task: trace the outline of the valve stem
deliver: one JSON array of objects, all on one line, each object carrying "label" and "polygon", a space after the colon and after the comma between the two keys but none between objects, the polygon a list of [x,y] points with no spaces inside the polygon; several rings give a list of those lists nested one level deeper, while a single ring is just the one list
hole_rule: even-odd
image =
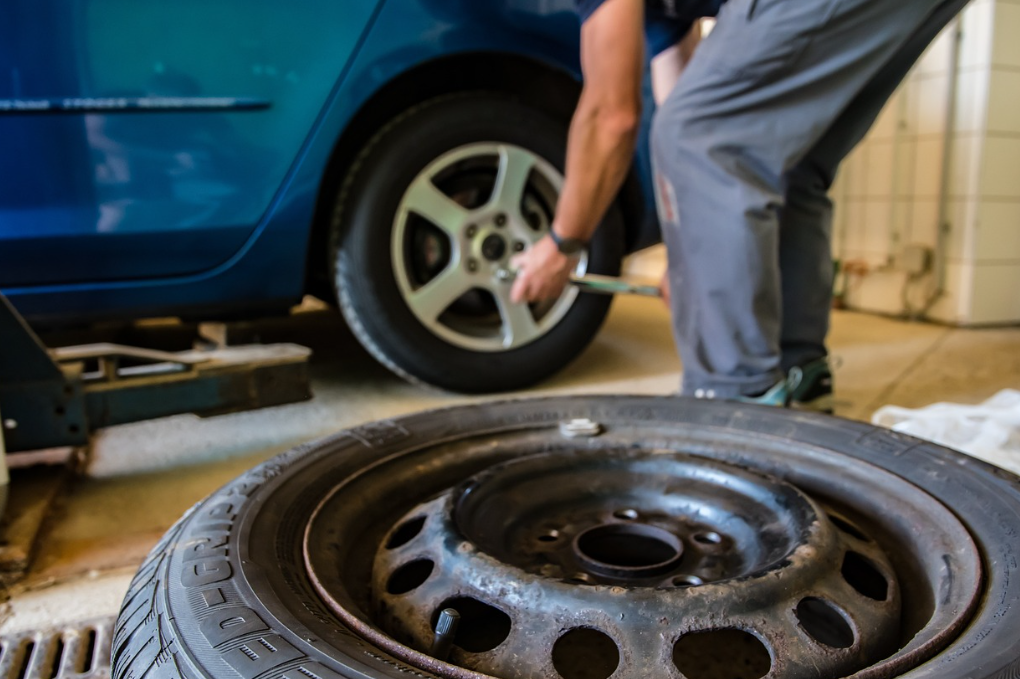
[{"label": "valve stem", "polygon": [[459,612],[456,609],[448,608],[441,611],[435,627],[435,633],[432,645],[431,652],[432,657],[441,661],[446,661],[454,641],[461,617]]}]

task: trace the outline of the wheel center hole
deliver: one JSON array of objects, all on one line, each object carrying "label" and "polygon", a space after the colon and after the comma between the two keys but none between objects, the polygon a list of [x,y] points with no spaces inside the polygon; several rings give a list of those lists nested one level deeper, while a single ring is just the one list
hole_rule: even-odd
[{"label": "wheel center hole", "polygon": [[507,247],[506,242],[501,236],[495,234],[491,234],[484,239],[481,246],[481,250],[484,257],[491,261],[496,261],[502,258],[506,252]]},{"label": "wheel center hole", "polygon": [[605,524],[583,531],[575,540],[575,552],[582,564],[594,572],[615,577],[646,577],[671,568],[679,559],[682,554],[682,544],[678,538],[666,530],[642,524]]}]

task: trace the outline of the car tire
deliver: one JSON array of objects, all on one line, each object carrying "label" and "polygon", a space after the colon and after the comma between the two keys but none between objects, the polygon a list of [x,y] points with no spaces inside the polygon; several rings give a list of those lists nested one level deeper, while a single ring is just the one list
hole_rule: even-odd
[{"label": "car tire", "polygon": [[[336,292],[342,312],[357,338],[380,362],[403,378],[457,392],[482,394],[529,387],[569,364],[594,337],[608,312],[611,297],[580,295],[570,288],[537,325],[508,339],[510,326],[497,294],[509,291],[510,282],[493,282],[496,267],[508,267],[513,247],[525,247],[524,240],[500,239],[506,232],[481,222],[478,236],[470,241],[460,233],[451,236],[431,222],[399,208],[426,171],[458,149],[478,149],[475,160],[488,162],[487,149],[494,145],[532,155],[548,177],[534,170],[525,193],[536,184],[549,195],[564,164],[566,124],[511,98],[494,94],[476,93],[440,98],[415,107],[387,124],[364,148],[343,185],[336,202],[329,249]],[[446,249],[443,271],[483,283],[446,309],[443,314],[473,301],[476,308],[435,319],[417,314],[412,298],[413,276],[428,279],[418,290],[441,277],[435,273],[416,273],[412,270],[430,266],[418,262],[425,245],[410,241],[424,231],[433,250]],[[618,274],[623,254],[622,218],[614,206],[591,241],[585,264],[587,273]],[[528,214],[536,237],[547,227],[556,196],[535,194],[535,211]],[[450,184],[488,181],[488,167],[467,165],[463,172],[454,168],[444,181]],[[495,239],[503,256],[496,262],[474,253],[472,262],[464,261],[486,232]],[[523,212],[510,207],[510,229],[523,223]],[[406,248],[394,248],[395,237],[409,242]],[[465,271],[468,264],[482,269],[476,274]],[[402,226],[402,214],[414,225]]]},{"label": "car tire", "polygon": [[[380,679],[405,676],[436,677],[427,667],[413,665],[361,637],[359,612],[352,626],[329,610],[307,570],[309,526],[319,509],[334,500],[345,507],[357,534],[325,536],[337,578],[368,582],[372,552],[388,538],[378,527],[382,516],[392,527],[415,501],[436,497],[430,474],[446,474],[442,482],[462,480],[488,468],[481,461],[499,461],[501,442],[528,441],[533,450],[606,446],[623,457],[642,447],[659,455],[664,449],[695,450],[697,456],[769,472],[804,489],[841,489],[851,474],[824,474],[823,469],[853,468],[880,493],[883,476],[934,498],[964,526],[970,538],[947,552],[924,555],[939,568],[975,546],[980,556],[979,595],[953,629],[938,628],[940,649],[909,659],[912,664],[869,668],[853,676],[900,676],[915,679],[1004,679],[1020,672],[1020,569],[1016,536],[1020,533],[1020,479],[1000,469],[939,446],[860,423],[755,406],[674,398],[620,397],[581,397],[518,401],[461,407],[368,424],[290,451],[251,470],[194,507],[152,551],[130,586],[118,619],[113,648],[114,679],[223,679],[238,676],[248,679]],[[929,607],[951,598],[964,581],[940,571],[941,590],[917,589]],[[906,537],[923,529],[893,513],[869,519],[896,525]],[[352,483],[393,485],[404,491],[378,494],[349,492]],[[564,424],[582,419],[596,425],[586,434],[565,436]],[[878,541],[894,551],[898,541],[890,532]],[[866,501],[896,503],[901,498],[876,496]],[[909,568],[900,577],[905,592],[911,586]],[[584,437],[600,431],[609,441]],[[351,607],[366,606],[354,593]],[[866,502],[856,495],[845,502]]]}]

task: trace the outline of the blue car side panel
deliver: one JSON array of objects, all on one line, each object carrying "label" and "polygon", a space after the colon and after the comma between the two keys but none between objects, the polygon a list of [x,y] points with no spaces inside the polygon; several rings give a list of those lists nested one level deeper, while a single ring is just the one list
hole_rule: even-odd
[{"label": "blue car side panel", "polygon": [[[323,2],[316,0],[94,0],[80,4],[53,0],[6,0],[0,50],[7,68],[0,71],[0,99],[61,107],[65,111],[0,115],[0,175],[24,179],[0,183],[0,279],[7,286],[161,277],[209,270],[237,252],[264,215],[381,0]],[[179,111],[182,102],[198,106],[197,110]]]},{"label": "blue car side panel", "polygon": [[[334,143],[363,104],[395,77],[429,60],[460,53],[495,52],[521,54],[538,59],[579,77],[577,58],[578,34],[572,0],[511,0],[495,3],[466,0],[383,0],[368,21],[369,28],[361,37],[346,68],[332,73],[331,91],[321,99],[314,122],[302,122],[303,143],[290,156],[289,169],[276,182],[275,195],[247,227],[243,243],[232,242],[233,252],[206,268],[182,275],[117,281],[112,278],[132,278],[111,270],[105,281],[13,286],[0,267],[0,286],[24,314],[33,320],[64,320],[76,317],[118,317],[159,314],[200,314],[207,310],[238,306],[283,305],[298,299],[304,290],[306,254],[317,195]],[[224,113],[135,114],[166,116],[214,115],[226,119],[263,115],[251,111]],[[5,236],[8,205],[6,197],[0,202],[0,240]],[[268,152],[280,152],[276,139],[265,139]],[[215,233],[209,225],[191,232],[201,237]],[[70,120],[60,114],[51,114],[52,121]],[[353,0],[335,4],[349,7]],[[134,114],[108,114],[103,117]]]}]

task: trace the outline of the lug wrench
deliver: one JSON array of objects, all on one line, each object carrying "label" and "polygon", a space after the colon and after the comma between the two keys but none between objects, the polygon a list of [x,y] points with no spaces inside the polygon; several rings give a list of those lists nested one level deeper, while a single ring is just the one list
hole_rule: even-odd
[{"label": "lug wrench", "polygon": [[[661,298],[662,294],[658,286],[645,283],[638,283],[615,277],[593,274],[587,274],[582,276],[572,275],[569,282],[583,292],[607,295],[622,294]],[[517,275],[517,271],[510,269],[501,269],[496,272],[499,279],[505,281],[513,281]]]}]

